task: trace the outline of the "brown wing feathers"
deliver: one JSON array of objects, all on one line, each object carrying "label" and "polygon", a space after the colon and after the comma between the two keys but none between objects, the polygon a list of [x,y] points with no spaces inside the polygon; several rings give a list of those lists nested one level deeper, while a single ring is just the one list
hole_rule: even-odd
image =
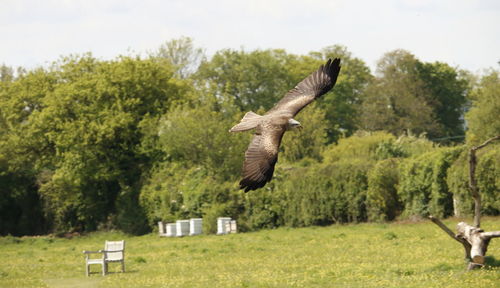
[{"label": "brown wing feathers", "polygon": [[243,172],[242,174],[243,178],[240,182],[240,189],[244,189],[246,192],[257,189],[262,187],[271,180],[277,160],[277,154],[266,150],[262,142],[264,136],[260,134],[255,134],[245,154],[245,159],[243,167]]},{"label": "brown wing feathers", "polygon": [[311,74],[311,75],[298,84],[297,87],[304,93],[312,93],[315,98],[319,97],[326,93],[335,85],[340,69],[340,60],[341,59],[337,58],[332,61],[330,58],[325,65],[321,65],[319,69]]},{"label": "brown wing feathers", "polygon": [[321,65],[319,69],[311,74],[303,80],[294,88],[287,93],[268,113],[285,110],[295,115],[306,106],[317,98],[328,92],[335,84],[341,67],[339,57],[333,60],[329,59],[325,65]]}]

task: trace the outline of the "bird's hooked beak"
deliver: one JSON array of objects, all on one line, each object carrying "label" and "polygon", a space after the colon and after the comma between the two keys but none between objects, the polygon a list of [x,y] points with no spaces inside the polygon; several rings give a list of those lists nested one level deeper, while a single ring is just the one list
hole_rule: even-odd
[{"label": "bird's hooked beak", "polygon": [[288,124],[287,130],[298,130],[296,129],[300,130],[302,129],[302,125],[297,120],[293,119],[289,119]]}]

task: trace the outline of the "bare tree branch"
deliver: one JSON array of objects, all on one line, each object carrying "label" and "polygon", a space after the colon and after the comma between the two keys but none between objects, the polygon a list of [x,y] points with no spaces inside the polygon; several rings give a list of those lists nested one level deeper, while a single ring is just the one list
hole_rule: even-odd
[{"label": "bare tree branch", "polygon": [[462,242],[461,239],[460,241],[452,230],[451,230],[443,223],[437,218],[436,218],[433,216],[429,216],[428,218],[437,225],[451,237],[456,240],[460,242]]},{"label": "bare tree branch", "polygon": [[486,238],[495,238],[500,237],[500,231],[493,231],[489,232],[483,232],[481,233],[481,237]]},{"label": "bare tree branch", "polygon": [[472,260],[471,259],[471,245],[467,240],[462,237],[460,237],[452,232],[448,227],[437,218],[433,216],[429,216],[428,218],[434,223],[439,226],[442,230],[446,232],[449,236],[462,244],[464,248],[464,258],[468,261]]},{"label": "bare tree branch", "polygon": [[496,136],[491,138],[487,140],[482,144],[478,146],[472,147],[474,150],[478,150],[489,144],[489,143],[493,141],[498,140],[500,139],[500,135],[498,135]]}]

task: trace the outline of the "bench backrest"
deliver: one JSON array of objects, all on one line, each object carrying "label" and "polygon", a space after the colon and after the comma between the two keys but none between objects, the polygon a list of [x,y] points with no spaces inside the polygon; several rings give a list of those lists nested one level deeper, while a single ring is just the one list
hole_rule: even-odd
[{"label": "bench backrest", "polygon": [[125,259],[124,258],[125,241],[123,240],[120,241],[106,241],[105,243],[106,259],[109,260],[113,261]]}]

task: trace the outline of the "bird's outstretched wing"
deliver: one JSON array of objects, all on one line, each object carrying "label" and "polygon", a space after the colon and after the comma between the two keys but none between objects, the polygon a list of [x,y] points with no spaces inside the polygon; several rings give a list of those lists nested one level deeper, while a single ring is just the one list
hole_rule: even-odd
[{"label": "bird's outstretched wing", "polygon": [[321,65],[319,69],[311,74],[299,83],[296,87],[291,90],[270,110],[265,114],[270,114],[276,112],[285,112],[293,115],[294,116],[306,106],[317,98],[328,92],[335,84],[341,67],[339,57],[333,60],[329,59],[325,65]]},{"label": "bird's outstretched wing", "polygon": [[275,165],[277,161],[279,148],[285,129],[276,129],[264,128],[265,124],[258,127],[254,136],[245,153],[245,157],[242,174],[242,179],[240,182],[240,189],[244,189],[246,193],[251,190],[255,190],[262,187],[272,179]]}]

